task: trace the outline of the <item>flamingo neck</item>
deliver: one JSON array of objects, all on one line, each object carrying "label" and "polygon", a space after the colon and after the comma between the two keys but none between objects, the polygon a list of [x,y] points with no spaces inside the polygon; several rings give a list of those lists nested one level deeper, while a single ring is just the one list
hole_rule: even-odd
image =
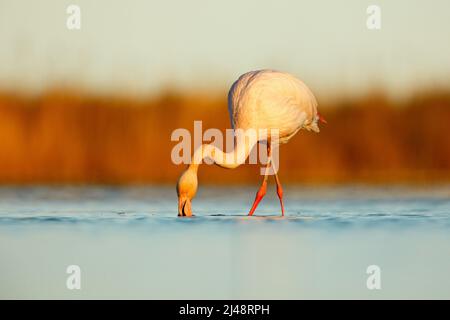
[{"label": "flamingo neck", "polygon": [[221,167],[229,169],[233,169],[241,165],[245,162],[249,155],[251,151],[258,141],[256,137],[249,137],[244,140],[241,139],[235,140],[235,144],[233,150],[228,152],[224,152],[212,144],[204,144],[197,148],[192,159],[190,164],[189,169],[196,171],[198,170],[198,166],[202,163],[204,159],[209,158],[217,165]]}]

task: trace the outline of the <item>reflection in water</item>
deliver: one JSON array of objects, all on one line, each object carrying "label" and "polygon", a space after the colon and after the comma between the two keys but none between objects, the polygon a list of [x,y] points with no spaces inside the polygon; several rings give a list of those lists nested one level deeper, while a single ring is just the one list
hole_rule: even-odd
[{"label": "reflection in water", "polygon": [[[194,203],[196,218],[176,218],[176,198],[173,188],[77,188],[73,187],[53,188],[0,188],[0,298],[288,298],[450,298],[450,279],[447,274],[450,269],[450,188],[444,187],[423,190],[398,187],[378,188],[345,187],[312,189],[291,187],[286,191],[287,218],[280,218],[277,197],[269,194],[257,211],[265,217],[245,217],[254,193],[253,188],[203,188]],[[82,291],[66,290],[66,266],[78,264],[82,271]],[[382,274],[382,289],[373,291],[366,289],[366,267],[373,264],[380,266]]]}]

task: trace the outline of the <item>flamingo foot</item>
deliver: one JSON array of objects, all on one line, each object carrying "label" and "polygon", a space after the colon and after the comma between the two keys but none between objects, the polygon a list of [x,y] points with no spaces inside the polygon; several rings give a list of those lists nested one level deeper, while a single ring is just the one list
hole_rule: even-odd
[{"label": "flamingo foot", "polygon": [[256,194],[256,196],[254,202],[250,211],[247,215],[252,216],[258,205],[262,199],[265,195],[267,190],[267,182],[265,181],[264,180],[260,188]]},{"label": "flamingo foot", "polygon": [[191,200],[185,197],[179,197],[178,203],[179,201],[178,208],[178,216],[181,217],[189,217],[194,216],[192,212],[191,205]]}]

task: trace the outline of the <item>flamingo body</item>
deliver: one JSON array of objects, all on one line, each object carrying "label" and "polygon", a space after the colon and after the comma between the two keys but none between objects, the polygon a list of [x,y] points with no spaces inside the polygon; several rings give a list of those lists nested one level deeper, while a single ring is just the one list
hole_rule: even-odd
[{"label": "flamingo body", "polygon": [[234,129],[240,128],[245,130],[250,128],[255,129],[279,129],[279,134],[280,142],[285,143],[302,128],[316,132],[320,132],[317,123],[319,119],[317,112],[317,102],[314,96],[307,86],[300,80],[287,73],[270,70],[261,70],[257,71],[252,71],[244,74],[235,81],[230,90],[228,96],[228,108],[231,120],[231,124]]}]

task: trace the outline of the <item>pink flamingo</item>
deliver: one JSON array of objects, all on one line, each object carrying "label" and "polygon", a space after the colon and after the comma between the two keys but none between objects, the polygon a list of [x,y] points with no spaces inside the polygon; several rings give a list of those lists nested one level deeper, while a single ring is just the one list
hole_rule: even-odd
[{"label": "pink flamingo", "polygon": [[[287,73],[270,70],[259,70],[243,74],[232,86],[228,95],[228,106],[232,127],[235,131],[239,129],[269,130],[278,129],[278,143],[287,143],[301,128],[319,133],[318,121],[326,122],[317,110],[317,102],[313,94],[302,81]],[[244,163],[253,147],[259,142],[267,143],[268,160],[262,184],[257,193],[248,215],[251,216],[266,193],[267,188],[268,170],[273,163],[271,160],[270,135],[263,138],[257,136],[248,143],[240,143],[235,139],[235,149],[227,154],[211,144],[204,144],[195,151],[191,163],[180,177],[177,184],[178,206],[178,216],[192,216],[191,200],[195,197],[198,186],[197,172],[200,163],[207,157],[213,160],[215,164],[224,168],[233,169]],[[283,190],[276,169],[274,168],[277,193],[280,201],[282,217],[284,215]],[[227,161],[223,159],[231,159],[235,161]]]}]

